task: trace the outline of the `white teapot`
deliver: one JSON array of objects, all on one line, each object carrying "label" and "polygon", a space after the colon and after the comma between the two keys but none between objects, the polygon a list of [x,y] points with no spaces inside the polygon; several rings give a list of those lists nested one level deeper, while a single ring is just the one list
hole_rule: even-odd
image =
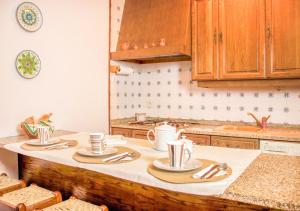
[{"label": "white teapot", "polygon": [[[154,149],[161,151],[168,151],[168,147],[167,143],[170,141],[174,141],[177,140],[180,134],[180,133],[184,131],[185,130],[181,129],[177,132],[176,133],[176,128],[171,126],[166,123],[168,122],[163,122],[163,124],[159,126],[154,129],[156,131],[150,130],[148,131],[147,136],[148,141],[153,145],[154,145]],[[151,138],[149,137],[151,133],[153,133],[155,137],[155,140],[151,140]]]}]

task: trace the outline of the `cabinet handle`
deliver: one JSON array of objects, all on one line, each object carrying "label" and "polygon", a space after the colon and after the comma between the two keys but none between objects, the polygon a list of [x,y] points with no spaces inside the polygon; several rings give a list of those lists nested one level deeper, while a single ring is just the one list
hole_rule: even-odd
[{"label": "cabinet handle", "polygon": [[217,42],[217,33],[218,32],[214,31],[213,40],[214,38],[214,44],[218,43]]},{"label": "cabinet handle", "polygon": [[223,33],[221,31],[219,34],[219,42],[221,42],[222,44],[223,40]]},{"label": "cabinet handle", "polygon": [[271,37],[271,30],[269,26],[266,31],[266,35],[267,39],[270,39]]}]

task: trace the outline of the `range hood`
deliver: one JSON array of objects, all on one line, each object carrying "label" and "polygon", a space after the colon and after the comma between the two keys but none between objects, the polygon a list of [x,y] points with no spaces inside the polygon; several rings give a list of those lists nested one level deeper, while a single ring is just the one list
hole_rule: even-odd
[{"label": "range hood", "polygon": [[126,61],[140,63],[147,63],[171,61],[182,61],[191,60],[191,4],[190,0],[126,0],[125,3],[116,52],[111,52],[111,59],[118,61]]}]

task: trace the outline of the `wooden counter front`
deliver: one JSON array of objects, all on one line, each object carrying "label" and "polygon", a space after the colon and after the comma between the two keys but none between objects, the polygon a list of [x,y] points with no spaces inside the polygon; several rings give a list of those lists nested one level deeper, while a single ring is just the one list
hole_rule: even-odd
[{"label": "wooden counter front", "polygon": [[171,191],[137,183],[100,173],[80,168],[68,166],[22,155],[19,155],[19,167],[20,177],[24,179],[27,183],[34,183],[51,190],[57,190],[61,191],[64,199],[66,199],[70,196],[73,195],[83,200],[96,204],[106,204],[110,210],[269,210],[265,207],[259,206],[211,196],[202,196]]}]

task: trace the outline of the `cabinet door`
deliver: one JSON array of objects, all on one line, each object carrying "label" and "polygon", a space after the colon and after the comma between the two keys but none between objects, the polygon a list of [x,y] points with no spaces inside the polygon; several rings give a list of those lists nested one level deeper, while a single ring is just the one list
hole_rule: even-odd
[{"label": "cabinet door", "polygon": [[266,34],[267,40],[267,76],[271,78],[287,78],[300,77],[300,0],[267,0],[266,8],[267,14]]},{"label": "cabinet door", "polygon": [[219,0],[218,3],[219,13],[218,17],[219,29],[218,40],[219,38],[219,63],[220,79],[255,79],[264,78],[265,74],[265,64],[264,60],[265,44],[265,0]]},{"label": "cabinet door", "polygon": [[217,75],[217,62],[216,64],[217,56],[217,31],[215,21],[218,19],[214,16],[218,14],[216,10],[217,6],[217,0],[193,0],[192,15],[192,61],[193,69],[192,76],[193,80],[208,80],[215,79]]}]

